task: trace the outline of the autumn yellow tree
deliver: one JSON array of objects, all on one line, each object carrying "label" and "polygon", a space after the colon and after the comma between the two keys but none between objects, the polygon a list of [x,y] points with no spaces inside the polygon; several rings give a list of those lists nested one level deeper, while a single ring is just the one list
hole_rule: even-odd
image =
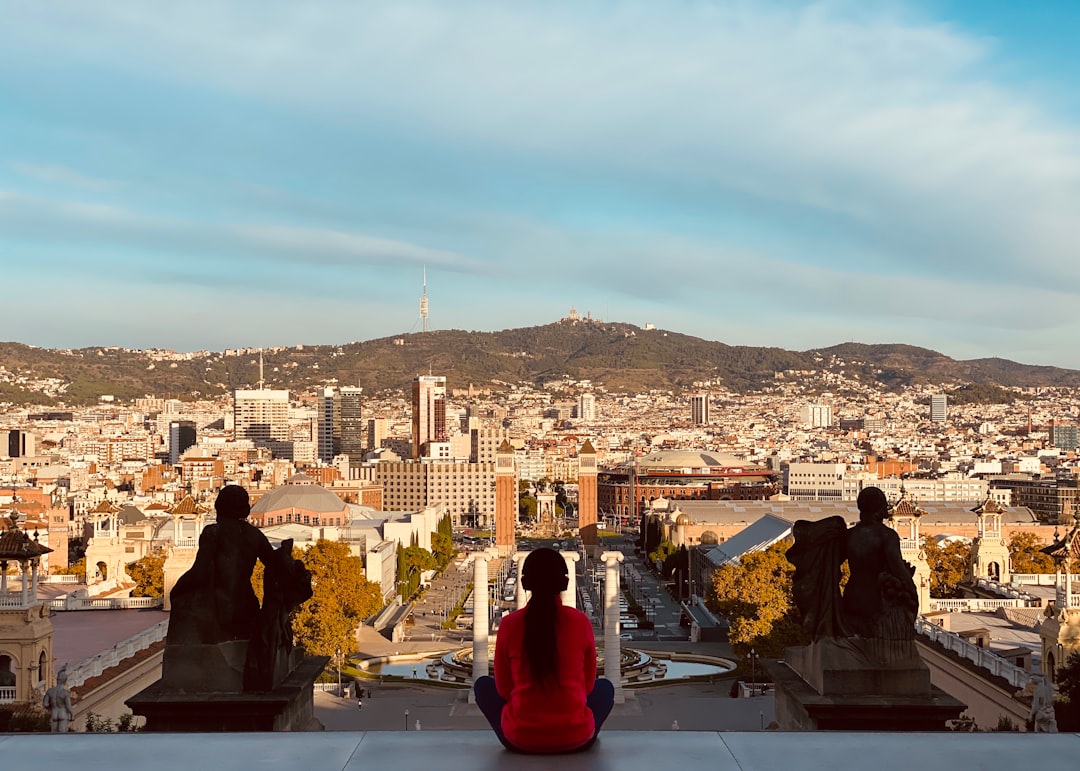
[{"label": "autumn yellow tree", "polygon": [[144,557],[126,566],[127,573],[137,583],[130,596],[137,597],[162,597],[164,593],[164,565],[167,557],[163,550],[157,549]]},{"label": "autumn yellow tree", "polygon": [[808,643],[800,622],[791,591],[794,568],[786,559],[785,552],[791,546],[791,541],[783,541],[765,550],[744,555],[739,564],[722,566],[714,572],[706,603],[711,610],[729,621],[729,641],[737,654],[744,655],[753,647],[762,657],[773,658],[782,656],[784,647]]},{"label": "autumn yellow tree", "polygon": [[1011,569],[1012,573],[1030,574],[1055,572],[1054,559],[1040,550],[1046,545],[1035,533],[1023,532],[1014,532],[1009,540],[1008,547],[1010,555]]},{"label": "autumn yellow tree", "polygon": [[935,598],[954,598],[962,595],[960,586],[967,576],[971,565],[971,545],[964,540],[956,540],[940,543],[931,536],[924,536],[923,541],[923,552],[931,571],[930,595]]},{"label": "autumn yellow tree", "polygon": [[365,579],[362,559],[352,555],[347,545],[320,539],[299,556],[312,577],[313,596],[296,611],[293,620],[294,638],[309,654],[331,656],[339,649],[345,654],[356,651],[355,628],[366,618],[376,613],[382,606],[381,592],[378,585]]}]

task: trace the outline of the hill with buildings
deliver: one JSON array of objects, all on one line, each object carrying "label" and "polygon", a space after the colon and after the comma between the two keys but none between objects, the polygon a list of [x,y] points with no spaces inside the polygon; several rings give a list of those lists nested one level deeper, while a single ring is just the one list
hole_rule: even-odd
[{"label": "hill with buildings", "polygon": [[[300,391],[324,385],[360,385],[371,392],[404,388],[418,372],[445,375],[451,388],[498,388],[521,382],[540,384],[562,380],[587,380],[611,390],[688,389],[704,383],[738,392],[758,390],[776,382],[777,373],[796,378],[805,373],[825,371],[892,390],[911,385],[938,385],[947,390],[967,386],[966,395],[994,401],[1010,398],[1007,389],[1055,386],[1080,387],[1080,372],[1054,367],[1025,365],[1002,359],[956,360],[935,351],[902,344],[846,344],[800,352],[768,347],[734,346],[674,332],[619,323],[566,319],[548,325],[491,332],[443,330],[334,345],[275,347],[263,350],[265,386]],[[209,398],[242,387],[254,387],[259,380],[259,352],[255,349],[188,353],[103,347],[68,350],[43,349],[16,343],[0,343],[0,402],[84,405],[108,394],[122,401],[150,394],[178,399]]]}]

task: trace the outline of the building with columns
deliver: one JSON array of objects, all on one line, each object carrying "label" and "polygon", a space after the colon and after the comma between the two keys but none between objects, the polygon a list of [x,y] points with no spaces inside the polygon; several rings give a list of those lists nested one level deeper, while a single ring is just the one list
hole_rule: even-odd
[{"label": "building with columns", "polygon": [[[17,514],[0,521],[0,599],[0,704],[35,701],[40,700],[40,693],[56,682],[53,667],[53,627],[47,606],[37,599],[41,558],[51,551],[18,527]],[[18,579],[17,589],[13,577],[9,579],[8,568],[16,567]]]}]

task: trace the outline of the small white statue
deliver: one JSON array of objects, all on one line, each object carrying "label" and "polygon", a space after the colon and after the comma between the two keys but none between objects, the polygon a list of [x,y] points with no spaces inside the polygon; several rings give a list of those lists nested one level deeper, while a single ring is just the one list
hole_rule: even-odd
[{"label": "small white statue", "polygon": [[66,670],[62,669],[57,675],[57,683],[46,691],[43,698],[43,707],[50,712],[50,718],[51,732],[68,732],[69,724],[74,718],[70,693],[66,687],[67,677]]},{"label": "small white statue", "polygon": [[1036,685],[1033,695],[1029,718],[1032,722],[1034,732],[1058,733],[1054,704],[1054,689],[1048,678],[1044,675],[1037,675],[1036,680]]}]

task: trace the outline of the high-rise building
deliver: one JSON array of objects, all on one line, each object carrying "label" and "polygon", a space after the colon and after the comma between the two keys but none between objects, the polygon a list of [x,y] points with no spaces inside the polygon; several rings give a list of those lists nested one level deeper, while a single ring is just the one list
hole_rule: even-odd
[{"label": "high-rise building", "polygon": [[169,464],[175,467],[184,451],[195,445],[197,439],[196,424],[190,420],[170,421],[169,428]]},{"label": "high-rise building", "polygon": [[339,454],[339,447],[335,442],[335,436],[340,436],[338,425],[337,394],[335,388],[323,388],[318,394],[317,433],[316,441],[318,458],[327,463],[332,463],[335,456]]},{"label": "high-rise building", "polygon": [[597,419],[596,406],[596,397],[591,393],[585,392],[579,398],[577,413],[578,419],[584,421],[594,421]]},{"label": "high-rise building", "polygon": [[253,390],[236,390],[234,400],[234,439],[251,439],[256,446],[267,447],[279,455],[287,452],[287,445],[290,438],[288,417],[289,401],[289,390],[251,389]]},{"label": "high-rise building", "polygon": [[1080,444],[1080,432],[1076,425],[1060,424],[1052,421],[1049,428],[1049,440],[1051,445],[1057,448],[1068,451],[1077,449]]},{"label": "high-rise building", "polygon": [[383,446],[383,442],[388,436],[388,420],[385,418],[372,418],[367,421],[367,448],[373,451],[378,449]]},{"label": "high-rise building", "polygon": [[340,453],[349,456],[351,462],[355,465],[362,461],[366,443],[367,426],[362,417],[362,388],[345,386],[339,389],[339,397]]},{"label": "high-rise building", "polygon": [[0,431],[0,454],[13,458],[32,456],[36,454],[36,438],[34,434],[19,430],[11,430],[9,431]]},{"label": "high-rise building", "polygon": [[947,415],[947,398],[946,394],[935,394],[931,396],[930,405],[930,420],[933,422],[945,422]]},{"label": "high-rise building", "polygon": [[813,428],[828,428],[832,426],[833,420],[832,408],[828,405],[824,404],[810,404],[803,407],[800,414],[801,422],[808,427]]},{"label": "high-rise building", "polygon": [[699,393],[691,396],[691,420],[696,425],[706,425],[710,423],[710,406],[708,393]]},{"label": "high-rise building", "polygon": [[446,407],[446,378],[441,376],[418,376],[413,380],[412,419],[413,459],[426,456],[426,446],[432,442],[447,442]]},{"label": "high-rise building", "polygon": [[367,446],[367,424],[362,417],[362,388],[345,386],[338,388],[325,388],[319,393],[317,451],[319,459],[330,464],[336,456],[343,454],[349,456],[351,465],[358,465],[363,459],[364,452]]}]

